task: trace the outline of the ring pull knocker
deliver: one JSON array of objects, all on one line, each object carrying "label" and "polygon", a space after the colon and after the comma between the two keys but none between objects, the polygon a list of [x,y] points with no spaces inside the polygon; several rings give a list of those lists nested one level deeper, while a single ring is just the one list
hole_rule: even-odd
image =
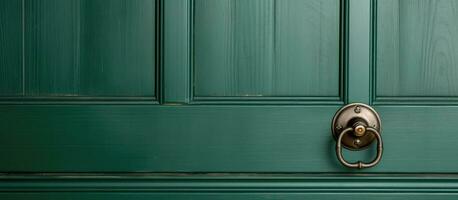
[{"label": "ring pull knocker", "polygon": [[[359,169],[372,167],[379,163],[381,159],[383,151],[383,143],[380,132],[381,132],[381,125],[379,116],[375,110],[365,104],[355,103],[342,107],[336,114],[333,119],[332,128],[333,134],[336,141],[336,154],[339,161],[345,166],[351,168],[357,168]],[[377,153],[375,158],[371,162],[367,163],[360,161],[354,163],[350,163],[345,160],[342,153],[342,146],[347,149],[357,151],[365,149],[376,140],[377,144]]]},{"label": "ring pull knocker", "polygon": [[343,157],[342,152],[342,139],[345,135],[346,134],[352,131],[356,131],[351,127],[346,129],[340,134],[340,135],[337,141],[336,148],[337,157],[342,164],[347,167],[352,168],[358,168],[360,169],[365,168],[369,168],[374,166],[380,162],[382,155],[383,148],[383,144],[380,133],[376,130],[372,128],[367,128],[366,132],[368,132],[375,135],[377,140],[378,145],[377,146],[377,154],[375,159],[369,163],[364,163],[361,161],[359,161],[355,163],[350,163],[346,161]]}]

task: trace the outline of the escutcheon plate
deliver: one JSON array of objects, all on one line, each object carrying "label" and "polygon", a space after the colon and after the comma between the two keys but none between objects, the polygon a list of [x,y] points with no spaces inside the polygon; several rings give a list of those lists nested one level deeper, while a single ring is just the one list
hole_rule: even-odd
[{"label": "escutcheon plate", "polygon": [[[359,103],[353,103],[345,106],[338,110],[334,116],[331,127],[333,136],[336,141],[338,137],[346,128],[352,127],[355,122],[360,121],[364,122],[367,126],[376,129],[381,134],[381,121],[379,116],[377,112],[371,107],[365,104]],[[342,139],[342,143],[344,147],[350,150],[362,150],[366,148],[375,141],[376,137],[372,133],[367,133],[359,137],[352,133],[344,135]]]}]

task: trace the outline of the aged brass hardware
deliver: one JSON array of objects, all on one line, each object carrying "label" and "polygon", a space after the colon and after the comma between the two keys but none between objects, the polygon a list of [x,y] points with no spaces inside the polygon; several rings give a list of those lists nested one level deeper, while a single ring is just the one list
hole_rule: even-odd
[{"label": "aged brass hardware", "polygon": [[[381,159],[383,150],[383,143],[380,132],[381,132],[381,124],[379,115],[374,109],[367,105],[360,103],[354,103],[342,107],[335,115],[332,121],[332,133],[336,142],[336,152],[338,160],[345,166],[351,168],[367,168],[372,167],[379,163]],[[350,150],[357,151],[365,149],[375,141],[373,140],[377,140],[377,154],[374,160],[369,163],[365,163],[361,161],[354,163],[349,163],[343,158],[342,151],[342,146]]]}]

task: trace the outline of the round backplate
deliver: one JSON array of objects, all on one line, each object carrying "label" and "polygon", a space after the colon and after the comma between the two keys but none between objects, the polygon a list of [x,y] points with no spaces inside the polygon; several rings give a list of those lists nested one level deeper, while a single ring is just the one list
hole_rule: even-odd
[{"label": "round backplate", "polygon": [[[366,126],[376,129],[381,134],[381,123],[380,118],[378,114],[374,109],[369,106],[365,104],[359,103],[354,103],[345,106],[338,110],[333,119],[332,124],[332,131],[334,138],[336,141],[341,132],[347,128],[352,127],[355,121],[362,121],[368,125]],[[342,145],[346,148],[350,150],[361,150],[367,148],[376,139],[373,134],[367,133],[360,137],[356,137],[354,133],[349,133],[342,137]]]}]

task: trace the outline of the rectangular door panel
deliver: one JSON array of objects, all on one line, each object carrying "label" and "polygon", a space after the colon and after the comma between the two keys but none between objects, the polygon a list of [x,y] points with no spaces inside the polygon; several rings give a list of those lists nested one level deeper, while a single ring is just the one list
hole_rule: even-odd
[{"label": "rectangular door panel", "polygon": [[324,99],[337,98],[341,95],[340,84],[340,14],[340,0],[249,0],[195,0],[193,6],[193,79],[193,94],[196,99],[231,99],[231,97],[248,97],[259,99],[266,97],[316,97]]},{"label": "rectangular door panel", "polygon": [[407,101],[426,100],[430,99],[439,100],[445,100],[458,97],[458,50],[458,2],[454,0],[386,0],[377,2],[377,11],[376,54],[376,99],[403,99]]},{"label": "rectangular door panel", "polygon": [[156,93],[156,6],[155,0],[33,0],[17,1],[2,1],[5,18],[0,19],[6,31],[1,33],[12,38],[7,44],[8,51],[0,51],[0,57],[5,57],[6,67],[2,67],[9,78],[18,82],[12,90],[7,78],[2,80],[8,84],[2,84],[3,89],[1,95],[7,97],[19,97],[16,99],[62,97],[76,99],[83,97],[155,97]]},{"label": "rectangular door panel", "polygon": [[[332,173],[345,172],[360,172],[344,168],[338,162],[335,155],[335,142],[330,133],[330,125],[333,114],[339,106],[169,106],[131,105],[115,106],[93,105],[61,105],[57,106],[41,105],[32,105],[24,106],[0,106],[0,126],[2,130],[0,137],[0,171],[7,172],[253,172],[324,172]],[[382,133],[384,144],[383,160],[375,168],[365,169],[364,173],[457,173],[458,163],[454,158],[457,148],[458,133],[451,128],[458,116],[458,109],[454,107],[396,106],[376,106],[382,118]],[[344,151],[345,158],[353,163],[358,160],[369,161],[375,156],[375,145],[364,151]]]}]

